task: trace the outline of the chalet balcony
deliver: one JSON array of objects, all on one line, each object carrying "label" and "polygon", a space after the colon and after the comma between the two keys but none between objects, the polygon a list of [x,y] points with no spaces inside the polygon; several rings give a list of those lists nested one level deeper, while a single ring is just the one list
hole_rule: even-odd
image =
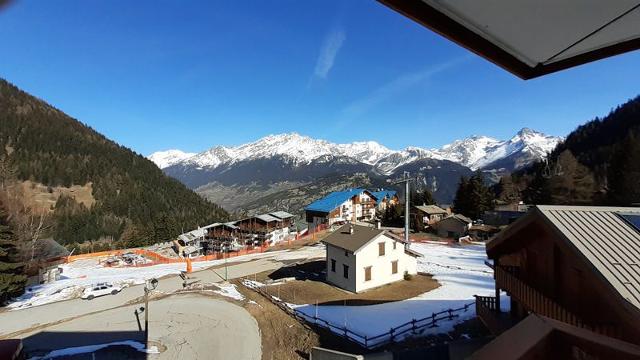
[{"label": "chalet balcony", "polygon": [[[528,312],[537,314],[569,324],[578,327],[585,328],[600,334],[612,337],[618,337],[619,333],[616,328],[605,324],[587,324],[580,318],[573,313],[546,296],[517,277],[517,268],[499,266],[495,266],[494,270],[496,287],[507,292],[513,301],[517,302]],[[481,299],[481,306],[491,308],[491,302]],[[480,312],[487,312],[483,307]],[[478,301],[476,301],[476,307],[478,308]],[[494,310],[497,307],[493,305]]]},{"label": "chalet balcony", "polygon": [[475,296],[476,300],[476,314],[491,333],[497,336],[515,325],[519,320],[513,316],[508,312],[502,312],[498,311],[496,297]]}]

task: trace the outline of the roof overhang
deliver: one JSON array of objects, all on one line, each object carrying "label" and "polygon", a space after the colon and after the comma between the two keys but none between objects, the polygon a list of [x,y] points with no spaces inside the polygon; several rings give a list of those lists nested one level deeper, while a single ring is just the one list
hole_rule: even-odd
[{"label": "roof overhang", "polygon": [[523,79],[530,79],[630,51],[640,49],[640,2],[636,0],[566,0],[562,1],[548,0],[512,0],[506,1],[448,0],[377,0],[387,6],[509,71]]}]

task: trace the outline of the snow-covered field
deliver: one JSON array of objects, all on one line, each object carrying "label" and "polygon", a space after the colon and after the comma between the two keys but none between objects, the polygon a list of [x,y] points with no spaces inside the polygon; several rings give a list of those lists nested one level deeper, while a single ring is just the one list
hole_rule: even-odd
[{"label": "snow-covered field", "polygon": [[[431,243],[413,243],[410,248],[424,255],[418,261],[418,271],[432,274],[441,286],[436,289],[407,300],[367,306],[317,306],[312,304],[304,305],[289,305],[311,317],[317,314],[318,317],[340,327],[346,327],[354,332],[364,336],[371,337],[387,332],[392,328],[412,320],[424,318],[445,310],[459,308],[474,301],[474,295],[489,296],[495,294],[492,270],[484,264],[486,254],[484,245],[446,245]],[[461,312],[452,320],[439,321],[437,327],[425,329],[422,334],[433,334],[450,332],[457,324],[475,317],[475,306],[470,306],[466,312]]]},{"label": "snow-covered field", "polygon": [[[64,264],[60,266],[63,270],[60,280],[47,284],[32,286],[23,295],[16,299],[7,306],[10,309],[20,309],[79,297],[84,289],[93,284],[103,282],[127,286],[142,284],[148,279],[159,278],[169,275],[176,275],[186,270],[186,263],[164,264],[142,267],[128,267],[114,268],[101,266],[96,259],[88,259],[84,260],[78,260],[68,264]],[[242,262],[257,259],[271,259],[275,261],[280,261],[324,257],[324,244],[300,248],[294,251],[286,250],[252,254],[229,258],[227,262]],[[193,271],[196,271],[223,264],[224,260],[192,262]]]}]

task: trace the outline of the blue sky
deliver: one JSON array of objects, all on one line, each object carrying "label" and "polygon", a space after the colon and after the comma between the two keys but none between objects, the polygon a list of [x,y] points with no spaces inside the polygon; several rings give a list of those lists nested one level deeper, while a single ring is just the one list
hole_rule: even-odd
[{"label": "blue sky", "polygon": [[12,3],[0,13],[0,76],[44,100],[122,144],[144,154],[173,147],[197,152],[218,144],[237,145],[272,133],[295,132],[336,142],[375,140],[395,150],[409,146],[436,147],[476,133],[506,139],[525,126],[556,135],[565,135],[584,121],[607,114],[611,108],[640,93],[640,51],[525,82],[371,0],[178,1],[20,1]]}]

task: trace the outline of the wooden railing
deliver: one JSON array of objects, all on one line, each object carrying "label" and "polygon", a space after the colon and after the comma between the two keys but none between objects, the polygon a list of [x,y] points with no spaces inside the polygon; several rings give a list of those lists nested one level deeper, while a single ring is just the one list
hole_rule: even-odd
[{"label": "wooden railing", "polygon": [[475,295],[476,301],[475,305],[476,309],[476,313],[479,318],[490,331],[495,335],[499,335],[510,328],[517,323],[517,319],[513,318],[509,312],[499,312],[497,308],[497,302],[495,297],[479,296]]},{"label": "wooden railing", "polygon": [[616,327],[610,325],[594,324],[586,324],[582,319],[577,316],[524,282],[514,275],[512,269],[506,269],[502,266],[496,266],[494,270],[495,274],[496,285],[501,289],[506,291],[510,296],[524,307],[528,311],[554,319],[575,326],[585,328],[604,335],[614,337],[618,337],[618,332]]},{"label": "wooden railing", "polygon": [[467,303],[458,308],[452,309],[447,309],[436,313],[432,313],[431,316],[419,319],[413,319],[397,326],[391,327],[389,331],[372,336],[364,335],[356,332],[346,327],[346,324],[336,324],[316,316],[305,313],[299,309],[293,308],[279,297],[273,296],[269,291],[269,286],[246,279],[241,283],[248,288],[258,292],[284,311],[299,320],[311,325],[322,327],[330,330],[340,336],[352,341],[365,348],[371,349],[401,341],[412,336],[418,336],[422,334],[424,329],[436,327],[443,321],[451,321],[470,309],[473,303]]}]

